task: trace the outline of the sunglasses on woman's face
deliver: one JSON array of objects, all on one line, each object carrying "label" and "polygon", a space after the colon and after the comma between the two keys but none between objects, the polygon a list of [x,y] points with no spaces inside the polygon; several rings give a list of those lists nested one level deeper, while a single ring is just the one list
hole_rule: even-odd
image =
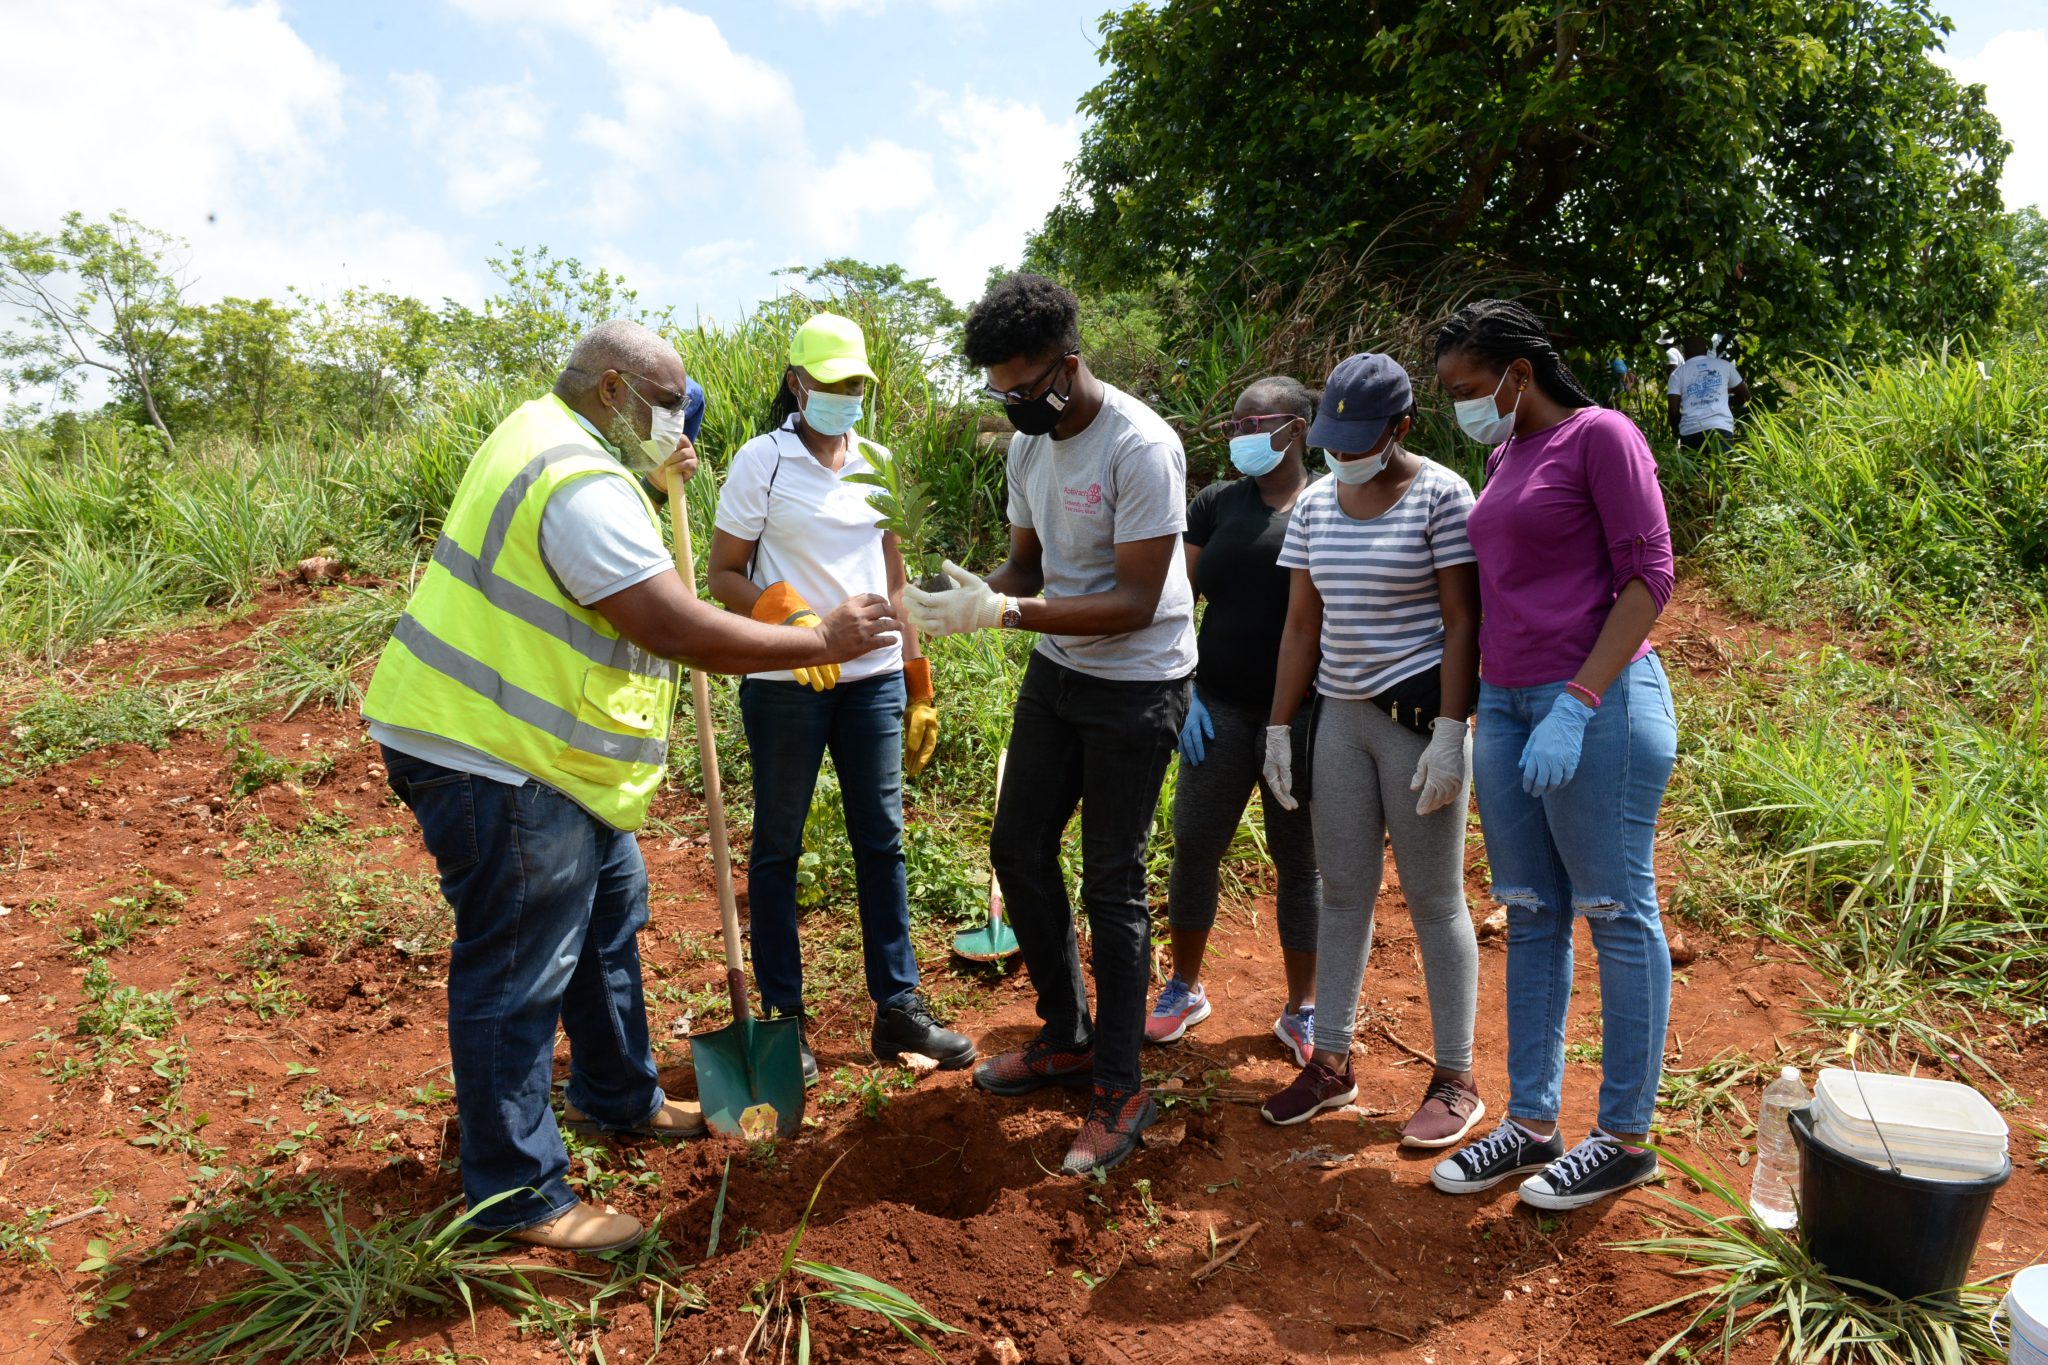
[{"label": "sunglasses on woman's face", "polygon": [[1245,435],[1272,433],[1297,420],[1301,420],[1297,414],[1264,414],[1247,417],[1225,419],[1218,427],[1223,437],[1230,439]]}]

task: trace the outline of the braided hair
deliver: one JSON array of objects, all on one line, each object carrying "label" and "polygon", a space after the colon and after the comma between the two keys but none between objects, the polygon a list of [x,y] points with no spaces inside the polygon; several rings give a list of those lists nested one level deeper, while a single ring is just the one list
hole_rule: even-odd
[{"label": "braided hair", "polygon": [[1526,360],[1531,366],[1537,386],[1554,401],[1567,408],[1586,408],[1598,405],[1563,361],[1545,324],[1526,306],[1514,300],[1495,299],[1478,301],[1462,308],[1437,332],[1436,357],[1459,351],[1503,367],[1517,359]]},{"label": "braided hair", "polygon": [[785,366],[775,394],[768,407],[763,430],[769,432],[781,429],[792,415],[800,410],[800,400],[791,387],[790,380],[795,371],[795,366]]}]

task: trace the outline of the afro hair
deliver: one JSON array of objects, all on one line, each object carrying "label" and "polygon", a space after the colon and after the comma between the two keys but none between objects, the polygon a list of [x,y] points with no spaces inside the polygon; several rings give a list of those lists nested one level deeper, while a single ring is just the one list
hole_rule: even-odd
[{"label": "afro hair", "polygon": [[998,280],[970,310],[965,321],[963,343],[964,356],[973,367],[989,368],[1022,356],[1038,360],[1079,350],[1078,300],[1068,289],[1041,275],[1019,272]]}]

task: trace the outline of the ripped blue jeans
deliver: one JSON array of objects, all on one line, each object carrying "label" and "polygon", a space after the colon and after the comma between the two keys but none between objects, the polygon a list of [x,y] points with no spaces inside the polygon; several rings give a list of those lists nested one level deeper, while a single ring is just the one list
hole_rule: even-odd
[{"label": "ripped blue jeans", "polygon": [[1565,687],[1560,683],[1506,689],[1482,683],[1473,744],[1474,781],[1495,897],[1507,907],[1509,1115],[1527,1120],[1554,1121],[1560,1117],[1568,1006],[1572,995],[1574,919],[1586,919],[1598,959],[1602,1029],[1602,1074],[1596,1121],[1605,1132],[1646,1133],[1654,1111],[1669,1018],[1671,966],[1659,910],[1652,853],[1658,810],[1675,761],[1677,732],[1671,694],[1662,666],[1653,652],[1624,669],[1586,729],[1580,762],[1571,782],[1541,798],[1523,791],[1520,756],[1532,731]]}]

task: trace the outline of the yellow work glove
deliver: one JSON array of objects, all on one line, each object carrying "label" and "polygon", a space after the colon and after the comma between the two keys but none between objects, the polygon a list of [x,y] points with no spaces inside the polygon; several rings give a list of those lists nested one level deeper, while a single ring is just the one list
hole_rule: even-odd
[{"label": "yellow work glove", "polygon": [[908,700],[904,720],[904,769],[907,776],[915,776],[922,772],[934,756],[939,736],[939,725],[928,659],[905,659],[904,672]]},{"label": "yellow work glove", "polygon": [[[750,614],[752,619],[767,624],[776,624],[817,628],[821,623],[820,618],[786,581],[769,585],[757,600]],[[840,665],[833,663],[792,669],[795,680],[817,692],[833,688],[840,677]]]}]

